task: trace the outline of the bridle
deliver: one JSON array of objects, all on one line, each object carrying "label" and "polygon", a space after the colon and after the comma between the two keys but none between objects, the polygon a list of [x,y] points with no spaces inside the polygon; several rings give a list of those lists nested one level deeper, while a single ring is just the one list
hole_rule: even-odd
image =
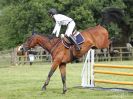
[{"label": "bridle", "polygon": [[31,43],[32,39],[32,37],[35,35],[33,35],[27,40],[30,40],[25,43],[23,45],[22,49],[25,53],[26,52],[31,48],[28,48],[28,43],[27,42],[28,42]]},{"label": "bridle", "polygon": [[23,44],[22,50],[25,52],[26,52],[30,49],[25,45],[27,44]]},{"label": "bridle", "polygon": [[[48,39],[48,41],[47,42],[43,42],[43,43],[39,44],[40,46],[42,46],[44,49],[46,49],[48,52],[53,53],[54,50],[55,50],[55,49],[59,44],[62,40],[61,39],[55,39],[53,38],[53,41],[51,41],[51,39]],[[31,43],[32,39],[33,36],[28,39],[28,41],[26,42],[26,43],[23,44],[23,50],[25,53],[27,51],[30,49],[28,46],[29,46],[30,43]],[[51,46],[52,46],[50,50],[46,48],[48,48],[43,46],[43,43],[47,44],[47,43],[50,43]],[[27,42],[29,42],[27,43]]]}]

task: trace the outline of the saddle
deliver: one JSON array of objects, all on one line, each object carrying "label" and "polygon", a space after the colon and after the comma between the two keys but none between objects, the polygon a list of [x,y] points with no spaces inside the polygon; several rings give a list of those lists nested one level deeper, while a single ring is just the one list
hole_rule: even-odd
[{"label": "saddle", "polygon": [[[84,38],[80,32],[76,31],[72,34],[72,35],[75,40],[79,46],[81,44],[84,42]],[[67,48],[69,48],[73,45],[74,45],[69,38],[65,36],[63,40],[62,41],[63,45]]]}]

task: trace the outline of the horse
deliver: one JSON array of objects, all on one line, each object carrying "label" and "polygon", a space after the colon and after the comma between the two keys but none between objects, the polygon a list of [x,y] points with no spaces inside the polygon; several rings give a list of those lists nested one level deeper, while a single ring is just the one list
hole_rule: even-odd
[{"label": "horse", "polygon": [[81,45],[80,43],[81,50],[77,51],[74,45],[72,45],[69,49],[65,47],[64,46],[62,42],[63,39],[57,37],[49,38],[49,36],[44,36],[37,34],[35,34],[29,37],[23,45],[23,49],[26,51],[31,48],[32,48],[37,45],[39,45],[50,53],[52,57],[52,65],[47,77],[47,78],[42,88],[42,90],[46,91],[46,87],[49,83],[51,77],[59,65],[59,67],[60,71],[62,80],[63,88],[63,94],[65,94],[67,90],[66,83],[66,64],[73,61],[74,58],[79,58],[86,54],[88,50],[95,47],[96,48],[100,48],[100,49],[104,48],[108,48],[109,44],[110,44],[110,40],[108,38],[108,32],[105,28],[100,25],[97,25],[97,26],[85,29],[81,33],[85,40],[84,41]]},{"label": "horse", "polygon": [[24,45],[20,45],[16,47],[16,53],[18,57],[19,62],[19,66],[21,63],[23,59],[25,65],[25,63],[26,63],[28,55],[28,51],[26,51],[26,52],[22,50],[23,46]]}]

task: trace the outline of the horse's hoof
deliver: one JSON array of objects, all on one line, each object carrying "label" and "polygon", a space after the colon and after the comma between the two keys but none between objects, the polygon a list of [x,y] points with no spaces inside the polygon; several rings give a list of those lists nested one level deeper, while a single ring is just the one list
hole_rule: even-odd
[{"label": "horse's hoof", "polygon": [[46,87],[44,85],[42,88],[42,91],[45,91],[46,89]]},{"label": "horse's hoof", "polygon": [[65,94],[67,90],[63,90],[63,93],[61,94]]}]

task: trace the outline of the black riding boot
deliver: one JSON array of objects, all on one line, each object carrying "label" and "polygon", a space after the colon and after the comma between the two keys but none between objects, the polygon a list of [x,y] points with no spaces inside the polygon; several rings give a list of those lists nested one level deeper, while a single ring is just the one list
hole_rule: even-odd
[{"label": "black riding boot", "polygon": [[77,43],[74,37],[72,36],[69,37],[71,42],[76,46],[76,50],[78,50],[79,52],[80,48],[80,47]]}]

